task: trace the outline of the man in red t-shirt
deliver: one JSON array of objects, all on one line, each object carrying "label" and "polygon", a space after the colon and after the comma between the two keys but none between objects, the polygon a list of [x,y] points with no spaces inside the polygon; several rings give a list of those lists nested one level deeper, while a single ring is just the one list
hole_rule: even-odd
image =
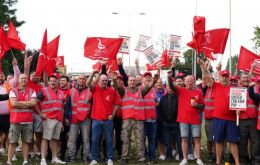
[{"label": "man in red t-shirt", "polygon": [[216,164],[220,164],[221,162],[221,158],[225,141],[230,142],[231,152],[235,160],[236,165],[239,165],[238,148],[237,142],[239,142],[240,137],[239,132],[239,128],[237,127],[235,122],[236,118],[236,111],[233,111],[229,110],[229,96],[230,92],[229,77],[230,73],[226,70],[221,71],[219,75],[219,83],[215,82],[214,81],[211,76],[210,73],[205,67],[202,61],[198,59],[198,62],[202,71],[202,77],[206,79],[207,81],[208,86],[212,86],[213,92],[215,99],[214,98],[213,127],[213,139],[216,143]]},{"label": "man in red t-shirt", "polygon": [[201,133],[201,129],[200,112],[203,110],[204,106],[204,102],[201,90],[197,89],[195,86],[195,81],[194,76],[190,75],[186,76],[184,80],[185,88],[181,87],[177,87],[173,84],[172,79],[172,73],[168,73],[168,82],[171,89],[175,92],[177,92],[178,98],[178,113],[177,120],[180,124],[180,130],[182,141],[183,160],[182,160],[180,164],[183,165],[188,163],[187,155],[188,145],[189,130],[191,129],[192,135],[194,141],[195,147],[195,151],[197,155],[197,158],[196,163],[202,165],[203,165],[203,163],[200,157],[201,156],[200,152],[201,144],[200,139]]},{"label": "man in red t-shirt", "polygon": [[113,147],[113,118],[115,117],[118,106],[118,101],[116,91],[112,88],[114,87],[108,87],[108,78],[107,76],[103,74],[97,77],[98,79],[99,77],[98,84],[98,85],[93,84],[92,82],[94,75],[98,73],[98,71],[94,70],[92,74],[90,75],[88,79],[87,84],[93,94],[93,104],[91,116],[92,120],[92,139],[91,137],[92,142],[91,146],[92,160],[90,164],[90,165],[94,165],[98,163],[99,157],[99,141],[102,134],[104,134],[106,140],[106,144],[107,163],[109,165],[113,165],[114,154]]}]

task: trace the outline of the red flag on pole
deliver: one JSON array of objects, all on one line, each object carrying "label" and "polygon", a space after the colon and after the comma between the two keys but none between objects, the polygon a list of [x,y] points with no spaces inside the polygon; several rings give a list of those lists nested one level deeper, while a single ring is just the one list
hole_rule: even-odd
[{"label": "red flag on pole", "polygon": [[54,71],[55,67],[56,67],[56,63],[58,54],[58,50],[59,44],[60,35],[57,36],[57,37],[52,40],[52,41],[48,43],[47,48],[47,54],[49,62],[48,63],[46,67],[46,70],[48,74],[48,76],[51,76]]},{"label": "red flag on pole", "polygon": [[[239,55],[237,67],[239,70],[243,70],[249,72],[251,68],[252,63],[255,61],[260,61],[260,56],[259,56],[243,47],[242,45],[240,49],[240,53]],[[260,66],[259,63],[253,72],[255,74],[260,75]]]},{"label": "red flag on pole", "polygon": [[123,40],[122,38],[111,38],[93,37],[89,37],[91,38],[87,38],[84,47],[84,56],[91,59],[96,60],[100,60],[104,58],[115,59],[116,59],[116,56],[119,49]]},{"label": "red flag on pole", "polygon": [[47,51],[47,28],[44,33],[44,34],[41,47],[39,56],[37,65],[36,70],[36,75],[41,76],[42,73],[48,62]]},{"label": "red flag on pole", "polygon": [[0,61],[4,56],[5,54],[10,48],[7,41],[6,35],[2,26],[0,26]]},{"label": "red flag on pole", "polygon": [[165,50],[162,55],[161,58],[161,66],[166,67],[168,67],[170,64],[170,56],[166,53],[169,51]]},{"label": "red flag on pole", "polygon": [[18,31],[17,33],[16,29],[11,20],[9,22],[9,28],[7,34],[7,41],[10,47],[20,50],[25,50],[26,44],[25,44],[21,41],[19,36],[18,35]]}]

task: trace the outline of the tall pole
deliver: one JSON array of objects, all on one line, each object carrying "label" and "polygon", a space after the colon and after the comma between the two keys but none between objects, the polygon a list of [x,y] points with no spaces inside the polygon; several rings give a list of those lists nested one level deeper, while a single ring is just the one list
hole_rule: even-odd
[{"label": "tall pole", "polygon": [[232,65],[231,56],[232,52],[231,39],[231,31],[232,33],[231,24],[231,0],[229,0],[229,26],[230,30],[229,34],[230,32],[229,37],[230,35],[229,42],[230,47],[229,52],[229,70],[231,74],[232,72]]},{"label": "tall pole", "polygon": [[[128,14],[128,23],[129,23],[128,27],[129,25],[128,30],[128,34],[131,40],[131,14]],[[129,55],[128,53],[129,59],[129,70],[128,71],[130,76],[131,71],[130,67],[131,63],[131,57],[130,59],[131,53],[131,44],[129,44]]]}]

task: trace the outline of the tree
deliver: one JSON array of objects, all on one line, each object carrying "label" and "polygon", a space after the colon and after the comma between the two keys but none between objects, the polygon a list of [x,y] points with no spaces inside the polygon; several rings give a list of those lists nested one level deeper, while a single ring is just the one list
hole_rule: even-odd
[{"label": "tree", "polygon": [[254,42],[254,47],[253,48],[256,53],[259,53],[260,51],[260,27],[258,26],[254,27],[255,30],[254,33],[255,37],[251,40]]},{"label": "tree", "polygon": [[[236,56],[231,56],[231,67],[232,72],[231,75],[234,75],[237,70],[238,56],[239,55],[234,55]],[[229,61],[230,59],[228,59],[227,66],[226,65],[226,70],[229,70],[229,66],[230,62]]]},{"label": "tree", "polygon": [[[14,6],[17,2],[17,0],[0,0],[0,24],[3,25],[4,29],[6,30],[8,26],[9,20],[13,20],[12,21],[15,27],[19,27],[26,22],[22,21],[18,21],[16,16],[15,14],[17,10],[13,8],[13,4]],[[12,51],[8,51],[5,56],[2,60],[2,64],[3,70],[6,75],[13,73],[12,64],[12,62],[11,62],[13,58],[11,52]],[[18,61],[19,69],[20,67],[21,72],[23,72],[23,59],[22,52],[17,50],[12,49],[13,52],[15,56]]]}]

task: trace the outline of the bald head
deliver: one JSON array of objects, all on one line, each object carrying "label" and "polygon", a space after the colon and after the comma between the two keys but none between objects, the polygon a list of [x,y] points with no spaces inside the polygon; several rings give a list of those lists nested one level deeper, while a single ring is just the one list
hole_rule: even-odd
[{"label": "bald head", "polygon": [[194,77],[195,76],[189,75],[185,77],[184,82],[185,85],[187,89],[193,89],[194,87],[195,80]]},{"label": "bald head", "polygon": [[108,82],[108,77],[106,75],[102,74],[99,79],[99,86],[102,88],[107,88]]}]

